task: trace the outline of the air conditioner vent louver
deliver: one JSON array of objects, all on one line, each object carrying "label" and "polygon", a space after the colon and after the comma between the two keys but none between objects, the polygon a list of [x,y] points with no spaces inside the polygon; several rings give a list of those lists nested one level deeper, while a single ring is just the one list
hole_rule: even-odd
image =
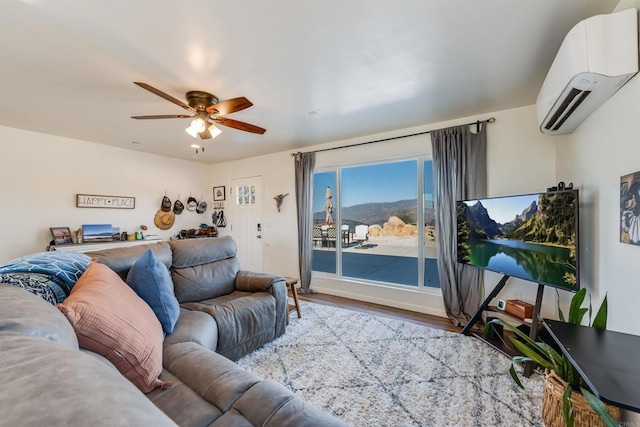
[{"label": "air conditioner vent louver", "polygon": [[638,11],[634,7],[611,14],[594,16],[578,23],[567,34],[544,81],[536,102],[538,121],[541,131],[546,134],[565,134],[573,132],[585,119],[612,96],[638,72]]},{"label": "air conditioner vent louver", "polygon": [[564,100],[562,104],[545,127],[545,129],[549,130],[553,128],[553,131],[557,131],[591,92],[592,91],[584,91],[579,89],[573,88]]}]

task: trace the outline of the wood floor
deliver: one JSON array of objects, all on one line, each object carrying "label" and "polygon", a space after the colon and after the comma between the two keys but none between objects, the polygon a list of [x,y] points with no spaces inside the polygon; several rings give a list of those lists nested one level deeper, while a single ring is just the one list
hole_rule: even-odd
[{"label": "wood floor", "polygon": [[[431,315],[404,310],[366,302],[324,294],[298,294],[298,299],[321,304],[326,304],[363,312],[375,315],[385,316],[401,320],[409,321],[422,324],[434,328],[454,332],[460,332],[462,328],[455,326],[449,319]],[[292,316],[296,315],[294,310]],[[304,316],[304,310],[301,315]]]}]

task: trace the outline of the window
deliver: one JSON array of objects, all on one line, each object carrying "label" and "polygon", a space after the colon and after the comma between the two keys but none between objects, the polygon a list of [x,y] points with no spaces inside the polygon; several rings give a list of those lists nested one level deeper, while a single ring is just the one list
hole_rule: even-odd
[{"label": "window", "polygon": [[253,205],[256,203],[255,194],[255,185],[241,185],[236,187],[236,196],[235,200],[237,205]]},{"label": "window", "polygon": [[368,164],[359,166],[337,168],[331,171],[318,172],[314,174],[313,225],[313,271],[331,273],[344,277],[416,287],[439,287],[435,250],[435,227],[431,160],[413,159],[404,161]]}]

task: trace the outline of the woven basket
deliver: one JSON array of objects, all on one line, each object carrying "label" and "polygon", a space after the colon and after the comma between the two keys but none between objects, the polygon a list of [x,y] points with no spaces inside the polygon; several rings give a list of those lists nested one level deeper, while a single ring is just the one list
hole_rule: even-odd
[{"label": "woven basket", "polygon": [[[542,410],[543,422],[546,427],[565,427],[565,422],[562,410],[562,402],[563,396],[567,383],[563,380],[553,371],[548,370],[546,374],[546,379],[544,387]],[[599,417],[593,410],[583,395],[573,390],[571,397],[574,414],[574,425],[582,427],[604,427],[605,425]],[[620,420],[620,408],[610,405],[606,405],[607,409],[612,416],[618,421]]]}]

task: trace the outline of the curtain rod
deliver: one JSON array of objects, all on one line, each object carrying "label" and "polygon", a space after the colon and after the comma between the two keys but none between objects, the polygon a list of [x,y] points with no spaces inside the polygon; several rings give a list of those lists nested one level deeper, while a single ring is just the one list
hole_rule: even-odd
[{"label": "curtain rod", "polygon": [[[354,144],[328,148],[310,151],[315,153],[319,152],[330,151],[339,149],[348,148],[375,143],[388,141],[405,138],[427,134],[436,131],[441,130],[447,128],[438,128],[440,129],[435,129],[412,134],[393,137],[371,141]],[[481,123],[493,123],[497,120],[493,117],[488,118],[490,119],[476,121],[455,126],[465,126],[476,125],[478,130]],[[299,152],[295,153],[290,153],[292,157],[300,153]]]}]

